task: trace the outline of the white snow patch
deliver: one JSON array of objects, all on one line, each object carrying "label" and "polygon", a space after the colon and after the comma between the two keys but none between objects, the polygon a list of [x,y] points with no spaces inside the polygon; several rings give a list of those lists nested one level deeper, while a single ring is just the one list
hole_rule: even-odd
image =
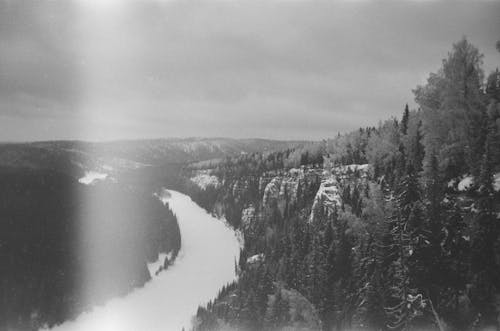
[{"label": "white snow patch", "polygon": [[495,191],[500,191],[500,172],[499,172],[494,175],[493,186]]},{"label": "white snow patch", "polygon": [[209,186],[218,187],[220,184],[218,177],[211,175],[208,173],[204,171],[197,173],[197,175],[189,179],[193,182],[199,187],[202,189],[206,189]]},{"label": "white snow patch", "polygon": [[458,184],[458,190],[461,191],[465,191],[469,189],[473,184],[473,177],[471,176],[465,176]]},{"label": "white snow patch", "polygon": [[101,306],[95,308],[90,312],[81,314],[76,320],[64,323],[52,330],[91,331],[157,331],[191,329],[191,320],[200,304],[204,304],[215,297],[222,287],[236,279],[234,267],[234,261],[238,257],[241,245],[235,232],[220,220],[215,218],[193,202],[189,196],[173,191],[164,191],[159,197],[164,203],[168,202],[170,207],[176,215],[179,223],[182,241],[182,247],[174,263],[166,271],[159,274],[144,286],[123,297],[114,299]]},{"label": "white snow patch", "polygon": [[251,264],[262,261],[264,258],[264,254],[260,253],[262,254],[257,254],[252,256],[248,258],[246,262],[249,264]]},{"label": "white snow patch", "polygon": [[351,165],[347,165],[338,167],[338,169],[344,172],[345,172],[348,170],[352,171],[352,172],[356,171],[367,172],[370,166],[369,164],[349,164]]},{"label": "white snow patch", "polygon": [[105,173],[101,173],[94,171],[86,171],[84,176],[79,179],[78,181],[83,184],[88,185],[94,184],[97,181],[105,180],[108,176],[109,175]]},{"label": "white snow patch", "polygon": [[341,178],[346,178],[348,177],[347,173],[352,171],[352,173],[356,172],[360,173],[360,174],[362,178],[367,178],[370,167],[371,166],[368,164],[349,164],[351,165],[346,165],[334,167],[331,169],[331,173],[336,175],[340,177]]},{"label": "white snow patch", "polygon": [[[464,175],[461,179],[453,179],[448,183],[448,187],[453,187],[458,180],[459,180],[458,185],[458,191],[466,191],[470,189],[474,183],[474,179],[473,176],[468,175]],[[500,172],[493,175],[493,187],[495,191],[500,191]]]}]

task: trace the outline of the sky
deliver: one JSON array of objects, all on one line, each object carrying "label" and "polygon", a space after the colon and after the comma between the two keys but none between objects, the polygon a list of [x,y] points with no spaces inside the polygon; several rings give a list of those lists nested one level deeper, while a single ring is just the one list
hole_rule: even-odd
[{"label": "sky", "polygon": [[400,115],[406,102],[415,107],[412,91],[418,84],[423,84],[429,73],[437,70],[455,42],[465,36],[485,55],[484,68],[487,73],[500,65],[500,54],[494,46],[500,36],[500,1],[245,1],[87,0],[0,0],[0,141],[23,141],[65,139],[102,140],[168,137],[217,137],[289,139],[322,139],[363,126],[375,125],[381,120]]}]

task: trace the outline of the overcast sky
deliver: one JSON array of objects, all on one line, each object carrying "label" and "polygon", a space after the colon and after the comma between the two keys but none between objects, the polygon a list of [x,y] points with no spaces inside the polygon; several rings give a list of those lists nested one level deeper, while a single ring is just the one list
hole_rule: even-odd
[{"label": "overcast sky", "polygon": [[410,2],[352,1],[321,2],[293,1],[238,1],[202,2],[119,0],[41,1],[0,0],[0,141],[64,139],[86,139],[95,140],[129,138],[206,136],[257,137],[287,139],[321,139],[362,126],[376,125],[378,121],[401,113],[406,102],[414,105],[411,89],[423,83],[429,72],[437,70],[453,43],[464,35],[485,54],[485,71],[490,71],[500,64],[500,54],[495,49],[495,43],[500,37],[500,1],[414,1]]}]

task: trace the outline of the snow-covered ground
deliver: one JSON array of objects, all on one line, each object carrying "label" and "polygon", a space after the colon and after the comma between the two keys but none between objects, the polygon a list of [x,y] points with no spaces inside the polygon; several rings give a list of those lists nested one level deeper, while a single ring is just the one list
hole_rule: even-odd
[{"label": "snow-covered ground", "polygon": [[164,267],[166,259],[170,261],[172,256],[172,252],[168,252],[170,253],[159,253],[158,258],[156,261],[147,264],[147,268],[152,279],[153,278],[157,276],[159,272],[161,272]]},{"label": "snow-covered ground", "polygon": [[213,217],[193,202],[189,196],[173,191],[166,191],[158,196],[164,203],[168,202],[171,208],[177,216],[181,233],[182,247],[174,263],[165,271],[160,273],[142,288],[136,290],[124,297],[113,299],[104,306],[95,308],[92,312],[82,314],[74,321],[64,323],[52,330],[101,331],[179,331],[184,327],[189,331],[192,317],[196,312],[198,305],[204,304],[215,297],[222,286],[235,279],[234,262],[239,253],[240,244],[235,233],[221,221]]},{"label": "snow-covered ground", "polygon": [[471,176],[467,176],[460,180],[460,181],[458,184],[458,190],[461,191],[465,191],[472,187],[473,183],[473,177]]},{"label": "snow-covered ground", "polygon": [[218,177],[211,175],[206,171],[199,171],[194,177],[190,178],[190,180],[202,189],[205,189],[209,186],[218,187],[220,184]]},{"label": "snow-covered ground", "polygon": [[[448,183],[448,187],[453,187],[456,182],[458,181],[458,183],[457,187],[458,191],[466,191],[470,189],[473,185],[474,184],[474,180],[473,176],[469,175],[466,175],[461,178],[452,180]],[[493,176],[493,187],[495,191],[500,191],[500,173],[495,173]]]},{"label": "snow-covered ground", "polygon": [[79,182],[83,184],[88,185],[92,184],[97,181],[106,179],[108,176],[108,175],[104,173],[100,173],[95,171],[86,171],[84,176],[79,179]]},{"label": "snow-covered ground", "polygon": [[495,191],[500,191],[500,172],[494,175],[494,180],[493,184]]}]

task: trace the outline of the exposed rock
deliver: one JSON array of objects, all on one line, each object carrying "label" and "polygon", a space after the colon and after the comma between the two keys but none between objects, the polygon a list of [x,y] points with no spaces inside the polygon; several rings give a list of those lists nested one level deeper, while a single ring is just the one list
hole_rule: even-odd
[{"label": "exposed rock", "polygon": [[244,209],[243,209],[241,218],[243,230],[245,231],[250,229],[251,225],[255,223],[256,217],[256,211],[254,206],[250,204],[250,206]]},{"label": "exposed rock", "polygon": [[319,213],[329,215],[334,212],[335,208],[341,205],[341,199],[339,189],[339,184],[333,175],[331,175],[323,179],[318,190],[314,199],[309,221],[312,222],[317,217]]},{"label": "exposed rock", "polygon": [[368,164],[364,164],[360,165],[356,164],[352,164],[333,168],[329,171],[325,170],[322,174],[322,178],[320,186],[315,196],[309,220],[311,223],[320,214],[328,216],[338,207],[342,204],[340,192],[340,181],[344,182],[347,181],[357,181],[356,179],[359,175],[360,181],[366,181],[368,178],[370,167]]},{"label": "exposed rock", "polygon": [[282,178],[280,177],[274,177],[266,186],[264,192],[262,203],[264,209],[267,209],[273,206],[274,203],[277,203],[279,196],[281,185]]},{"label": "exposed rock", "polygon": [[259,179],[258,189],[260,197],[261,196],[262,196],[266,187],[273,178],[273,176],[261,176]]}]

